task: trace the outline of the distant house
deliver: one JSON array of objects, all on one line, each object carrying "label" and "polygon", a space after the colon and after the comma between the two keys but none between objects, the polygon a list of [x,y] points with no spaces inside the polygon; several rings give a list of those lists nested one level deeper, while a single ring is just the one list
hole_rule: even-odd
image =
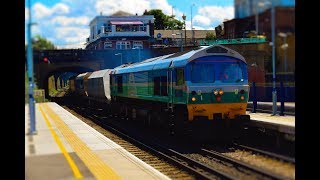
[{"label": "distant house", "polygon": [[139,48],[143,49],[145,48],[149,48],[149,44],[150,40],[153,36],[154,28],[154,15],[144,15],[140,16],[127,13],[122,11],[119,11],[114,14],[110,16],[102,16],[104,15],[96,16],[90,23],[90,35],[86,41],[86,49],[126,49]]}]

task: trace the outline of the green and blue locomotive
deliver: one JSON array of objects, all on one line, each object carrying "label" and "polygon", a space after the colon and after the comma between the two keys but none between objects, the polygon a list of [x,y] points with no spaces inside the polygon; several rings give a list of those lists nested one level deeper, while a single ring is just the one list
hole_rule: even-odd
[{"label": "green and blue locomotive", "polygon": [[112,112],[120,113],[129,118],[135,118],[140,115],[146,116],[145,120],[147,124],[168,124],[174,128],[171,129],[178,129],[182,126],[186,125],[191,126],[199,124],[206,126],[215,122],[223,123],[238,122],[250,119],[246,113],[247,103],[249,95],[247,64],[243,56],[233,50],[220,45],[214,45],[186,52],[182,52],[148,59],[138,63],[122,65],[113,69],[110,75],[110,107]]}]

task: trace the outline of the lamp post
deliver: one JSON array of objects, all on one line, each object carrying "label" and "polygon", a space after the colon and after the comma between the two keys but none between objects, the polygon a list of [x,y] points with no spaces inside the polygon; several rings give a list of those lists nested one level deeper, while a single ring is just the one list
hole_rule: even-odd
[{"label": "lamp post", "polygon": [[121,59],[121,66],[123,62],[122,61],[122,53],[118,53],[114,55],[116,55],[116,56],[120,55]]},{"label": "lamp post", "polygon": [[255,82],[257,82],[257,70],[258,66],[256,62],[255,62],[251,64],[251,67],[255,67]]},{"label": "lamp post", "polygon": [[140,49],[142,48],[138,47],[133,48],[131,49],[138,49],[138,61],[140,62],[141,61],[140,54]]},{"label": "lamp post", "polygon": [[193,19],[192,10],[193,6],[195,6],[194,2],[191,6],[191,28],[192,36],[192,40],[191,40],[193,44],[194,42],[194,34],[193,31],[194,33],[193,28]]},{"label": "lamp post", "polygon": [[27,32],[28,41],[27,52],[27,57],[28,71],[29,89],[29,108],[30,124],[29,135],[33,135],[37,133],[36,131],[35,112],[35,103],[33,95],[34,84],[33,79],[33,61],[32,48],[31,29],[32,24],[33,26],[31,19],[31,0],[28,0],[29,12],[29,20]]},{"label": "lamp post", "polygon": [[272,93],[273,107],[273,115],[276,115],[277,109],[277,99],[276,82],[276,77],[275,70],[276,72],[275,61],[275,45],[276,47],[275,38],[275,10],[273,0],[271,0],[271,19],[272,41],[272,58],[273,76],[273,89]]},{"label": "lamp post", "polygon": [[284,33],[280,32],[279,34],[278,32],[278,36],[282,37],[283,39],[283,44],[281,45],[281,49],[285,50],[284,51],[284,71],[286,74],[287,70],[287,67],[286,58],[287,60],[286,55],[286,49],[288,48],[287,37],[290,33]]},{"label": "lamp post", "polygon": [[255,21],[256,30],[256,34],[258,37],[258,12],[259,14],[258,10],[258,6],[256,6],[255,9],[255,19],[256,23]]},{"label": "lamp post", "polygon": [[[171,19],[173,22],[174,15],[173,14],[173,10],[175,6],[172,6],[172,14]],[[172,29],[172,34],[174,34],[173,31],[173,26]],[[172,38],[173,38],[173,37],[172,36]]]},{"label": "lamp post", "polygon": [[185,21],[186,19],[186,15],[184,13],[182,17],[184,22],[185,36],[185,41],[184,39],[185,42],[184,43],[186,47],[186,25]]},{"label": "lamp post", "polygon": [[[281,46],[282,50],[283,48],[284,54],[284,70],[285,76],[284,81],[287,81],[287,73],[286,75],[287,69],[287,56],[286,58],[287,54],[286,51],[288,47],[287,38],[287,36],[291,34],[292,33],[284,33],[280,32],[279,34],[278,32],[278,36],[282,37],[283,39],[283,44]],[[285,97],[287,94],[286,88],[285,87]]]},{"label": "lamp post", "polygon": [[182,40],[182,33],[175,33],[177,34],[172,34],[172,36],[179,35],[180,35],[180,41],[181,53],[183,51]]}]

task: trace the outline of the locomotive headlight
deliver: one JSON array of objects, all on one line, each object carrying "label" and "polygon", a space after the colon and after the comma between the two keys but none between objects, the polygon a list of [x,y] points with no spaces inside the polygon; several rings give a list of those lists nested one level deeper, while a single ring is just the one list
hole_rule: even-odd
[{"label": "locomotive headlight", "polygon": [[214,92],[214,95],[218,95],[219,91],[218,90],[214,90],[213,94]]},{"label": "locomotive headlight", "polygon": [[219,94],[221,95],[225,92],[223,90],[219,90]]},{"label": "locomotive headlight", "polygon": [[194,97],[193,96],[191,100],[193,101],[196,101],[196,98]]},{"label": "locomotive headlight", "polygon": [[240,99],[243,100],[246,98],[242,95],[241,97],[240,95]]}]

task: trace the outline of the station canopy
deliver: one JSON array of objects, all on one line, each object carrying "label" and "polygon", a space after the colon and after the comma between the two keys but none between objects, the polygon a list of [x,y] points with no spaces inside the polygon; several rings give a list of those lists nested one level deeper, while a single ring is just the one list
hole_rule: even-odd
[{"label": "station canopy", "polygon": [[110,23],[114,25],[141,25],[144,24],[140,21],[111,21]]}]

